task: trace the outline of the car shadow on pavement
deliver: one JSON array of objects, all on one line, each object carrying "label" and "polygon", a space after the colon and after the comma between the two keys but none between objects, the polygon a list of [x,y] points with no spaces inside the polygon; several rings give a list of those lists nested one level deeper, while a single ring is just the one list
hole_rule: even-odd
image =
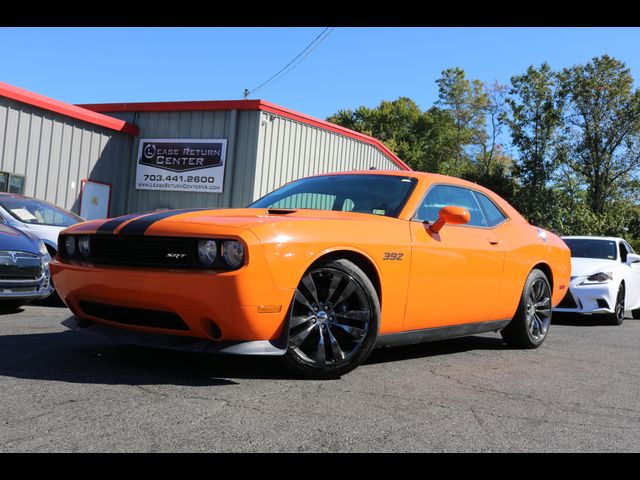
[{"label": "car shadow on pavement", "polygon": [[[60,381],[72,383],[117,385],[145,385],[166,384],[207,387],[238,384],[231,379],[265,379],[296,380],[300,378],[292,374],[280,363],[278,358],[242,356],[215,356],[200,353],[159,349],[114,343],[104,339],[72,331],[0,336],[0,376],[50,381]],[[471,336],[462,338],[406,346],[375,349],[365,364],[375,364],[457,353],[472,350],[509,350],[500,337]]]},{"label": "car shadow on pavement", "polygon": [[71,331],[0,336],[0,376],[30,379],[92,384],[113,384],[136,385],[169,384],[184,386],[216,386],[238,384],[228,378],[261,379],[285,379],[293,377],[273,359],[261,357],[227,357],[196,353],[119,344],[84,334]]},{"label": "car shadow on pavement", "polygon": [[417,344],[413,345],[383,348],[375,350],[364,364],[374,364],[406,360],[459,353],[474,350],[510,350],[511,348],[507,346],[499,335],[490,337],[473,335],[464,337]]},{"label": "car shadow on pavement", "polygon": [[[584,315],[569,313],[562,313],[554,312],[552,318],[552,325],[574,326],[579,327],[590,327],[615,326],[607,323],[605,319],[598,315],[590,315],[584,314]],[[624,322],[631,322],[635,321],[633,318],[625,317]]]}]

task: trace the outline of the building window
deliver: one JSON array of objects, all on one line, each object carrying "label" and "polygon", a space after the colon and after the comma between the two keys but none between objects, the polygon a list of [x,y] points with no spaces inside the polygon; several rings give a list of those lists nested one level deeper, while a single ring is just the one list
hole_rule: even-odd
[{"label": "building window", "polygon": [[0,192],[6,192],[19,194],[23,194],[25,186],[25,178],[23,175],[19,175],[5,172],[0,172]]}]

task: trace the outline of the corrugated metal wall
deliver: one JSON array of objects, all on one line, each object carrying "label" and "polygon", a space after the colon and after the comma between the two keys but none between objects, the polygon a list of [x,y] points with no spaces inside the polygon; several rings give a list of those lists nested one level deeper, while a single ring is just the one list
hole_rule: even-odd
[{"label": "corrugated metal wall", "polygon": [[214,208],[241,207],[292,180],[313,174],[371,168],[396,170],[400,168],[374,146],[348,137],[271,113],[247,110],[207,111],[130,112],[110,114],[136,125],[140,128],[139,138],[228,139],[223,193],[150,191],[134,189],[139,139],[117,132],[5,98],[0,96],[0,170],[25,176],[25,194],[51,202],[78,213],[81,179],[87,178],[112,184],[110,216],[163,208],[200,207]]},{"label": "corrugated metal wall", "polygon": [[133,123],[140,128],[139,138],[180,138],[203,139],[228,139],[223,193],[184,192],[167,192],[135,189],[135,174],[138,150],[138,138],[134,143],[130,161],[129,182],[128,187],[131,191],[128,204],[128,212],[140,212],[163,208],[199,207],[216,208],[245,206],[252,201],[255,166],[255,153],[257,146],[259,119],[259,111],[187,111],[165,112],[143,112],[112,115]]},{"label": "corrugated metal wall", "polygon": [[133,141],[131,136],[50,112],[0,96],[0,170],[25,176],[25,195],[46,200],[78,213],[81,180],[86,178],[113,184],[111,199],[111,213],[126,211],[127,189],[121,178],[126,174]]},{"label": "corrugated metal wall", "polygon": [[399,170],[398,166],[374,146],[355,139],[270,113],[260,112],[260,132],[258,145],[253,198],[257,199],[292,180],[314,174],[354,170],[367,170],[373,167],[382,170]]}]

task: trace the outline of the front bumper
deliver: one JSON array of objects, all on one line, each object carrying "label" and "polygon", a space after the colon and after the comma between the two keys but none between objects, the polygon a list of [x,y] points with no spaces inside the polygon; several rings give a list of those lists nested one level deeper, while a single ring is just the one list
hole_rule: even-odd
[{"label": "front bumper", "polygon": [[54,259],[50,264],[57,292],[78,319],[125,331],[205,340],[209,342],[234,342],[275,341],[280,337],[294,290],[289,288],[278,288],[274,283],[270,272],[256,254],[249,264],[239,270],[222,272],[203,270],[142,268],[85,264]]},{"label": "front bumper", "polygon": [[554,310],[554,311],[562,313],[599,314],[608,314],[615,313],[615,305],[618,289],[618,283],[611,281],[607,282],[582,285],[580,283],[585,279],[576,279],[571,282],[568,293]]},{"label": "front bumper", "polygon": [[83,320],[72,315],[61,324],[72,330],[80,331],[118,342],[158,348],[197,352],[202,353],[262,356],[280,356],[285,354],[287,350],[287,332],[283,331],[281,337],[272,341],[248,341],[244,342],[218,341],[163,334],[157,334],[125,330],[107,325]]},{"label": "front bumper", "polygon": [[4,281],[0,279],[0,300],[28,300],[43,299],[49,297],[53,291],[53,287],[50,280],[50,275],[48,271],[39,279],[26,281]]}]

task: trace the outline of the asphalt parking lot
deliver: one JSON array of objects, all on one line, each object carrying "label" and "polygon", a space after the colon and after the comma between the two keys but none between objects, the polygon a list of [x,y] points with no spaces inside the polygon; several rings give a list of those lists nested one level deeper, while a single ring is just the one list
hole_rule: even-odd
[{"label": "asphalt parking lot", "polygon": [[409,452],[636,452],[640,450],[640,320],[627,319],[620,327],[596,326],[578,318],[570,317],[555,320],[546,343],[538,350],[510,350],[502,344],[499,334],[487,334],[420,345],[375,351],[367,363],[337,381],[307,381],[292,378],[271,359],[219,357],[117,345],[102,339],[66,330],[60,323],[68,314],[68,309],[27,305],[21,311],[0,314],[0,452],[162,452],[166,451]]}]

